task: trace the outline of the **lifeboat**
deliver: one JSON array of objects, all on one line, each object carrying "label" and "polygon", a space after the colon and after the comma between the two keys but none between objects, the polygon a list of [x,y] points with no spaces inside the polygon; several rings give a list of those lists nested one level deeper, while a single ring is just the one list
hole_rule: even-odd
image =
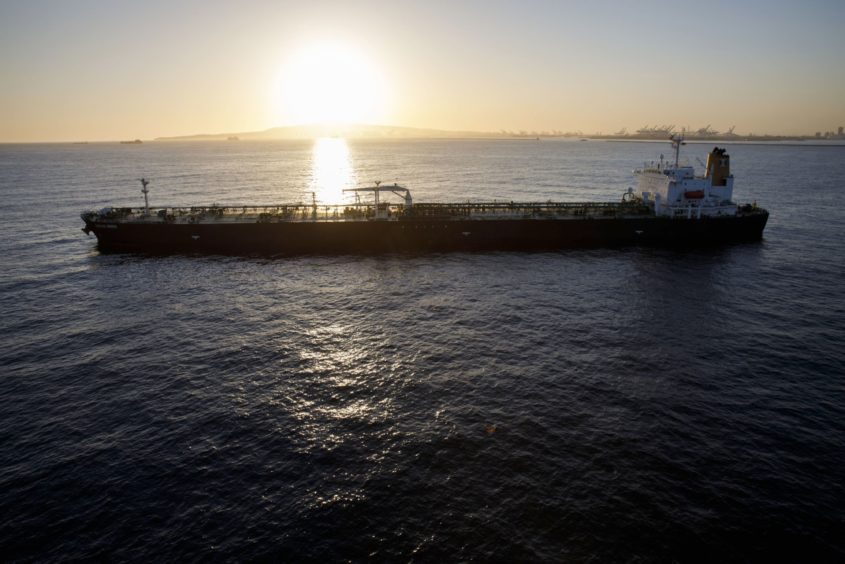
[{"label": "lifeboat", "polygon": [[695,191],[688,191],[684,193],[684,197],[687,199],[703,199],[704,197],[704,191],[702,190],[697,190]]}]

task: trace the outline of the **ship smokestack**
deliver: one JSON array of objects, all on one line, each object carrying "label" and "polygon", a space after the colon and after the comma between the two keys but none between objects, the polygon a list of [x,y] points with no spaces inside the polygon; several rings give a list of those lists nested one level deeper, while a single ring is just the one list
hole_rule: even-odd
[{"label": "ship smokestack", "polygon": [[727,179],[730,175],[730,169],[729,156],[724,148],[715,147],[708,155],[706,166],[706,173],[705,178],[711,178],[711,186],[727,186]]}]

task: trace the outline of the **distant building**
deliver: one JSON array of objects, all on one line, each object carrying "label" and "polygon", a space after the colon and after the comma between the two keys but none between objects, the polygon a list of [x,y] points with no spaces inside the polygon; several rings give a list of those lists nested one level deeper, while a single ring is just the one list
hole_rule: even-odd
[{"label": "distant building", "polygon": [[837,135],[841,137],[842,135],[843,137],[843,126],[839,126],[837,131]]}]

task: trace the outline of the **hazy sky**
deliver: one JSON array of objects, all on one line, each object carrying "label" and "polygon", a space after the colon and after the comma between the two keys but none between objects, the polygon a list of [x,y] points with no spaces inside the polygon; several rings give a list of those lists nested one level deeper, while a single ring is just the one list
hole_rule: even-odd
[{"label": "hazy sky", "polygon": [[[0,0],[0,141],[111,140],[198,133],[252,131],[309,119],[362,117],[385,124],[457,130],[575,130],[608,132],[658,124],[725,129],[734,124],[740,133],[811,133],[845,124],[845,1],[828,1],[563,1],[317,1]],[[325,46],[352,55],[323,64],[317,54]]]}]

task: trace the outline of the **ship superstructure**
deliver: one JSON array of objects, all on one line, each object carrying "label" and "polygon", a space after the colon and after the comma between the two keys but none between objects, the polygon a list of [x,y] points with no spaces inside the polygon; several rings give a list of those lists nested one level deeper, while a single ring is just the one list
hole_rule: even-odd
[{"label": "ship superstructure", "polygon": [[633,171],[638,182],[635,194],[659,216],[698,218],[716,216],[736,216],[738,206],[732,201],[734,178],[730,171],[730,158],[725,149],[716,147],[708,154],[705,172],[703,176],[696,176],[693,166],[679,164],[680,147],[684,144],[682,137],[674,135],[671,139],[674,153],[674,161],[666,161],[661,154],[660,161]]}]

